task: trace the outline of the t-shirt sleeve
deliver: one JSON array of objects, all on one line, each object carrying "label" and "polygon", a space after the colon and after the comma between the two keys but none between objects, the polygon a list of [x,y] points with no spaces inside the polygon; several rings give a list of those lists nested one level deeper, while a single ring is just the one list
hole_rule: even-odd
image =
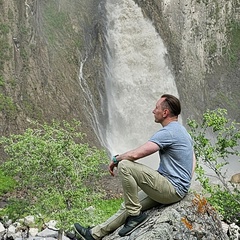
[{"label": "t-shirt sleeve", "polygon": [[164,129],[161,129],[152,136],[149,140],[150,141],[156,143],[160,148],[161,149],[165,148],[166,147],[167,147],[172,144],[172,137],[169,131],[168,130],[163,128]]}]

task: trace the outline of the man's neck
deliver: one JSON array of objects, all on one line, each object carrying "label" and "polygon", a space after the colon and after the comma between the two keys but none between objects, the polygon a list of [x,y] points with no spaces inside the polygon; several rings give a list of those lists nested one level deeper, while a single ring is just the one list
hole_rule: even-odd
[{"label": "man's neck", "polygon": [[174,121],[178,121],[178,117],[176,116],[172,117],[170,117],[166,118],[162,124],[163,127],[167,126],[168,124]]}]

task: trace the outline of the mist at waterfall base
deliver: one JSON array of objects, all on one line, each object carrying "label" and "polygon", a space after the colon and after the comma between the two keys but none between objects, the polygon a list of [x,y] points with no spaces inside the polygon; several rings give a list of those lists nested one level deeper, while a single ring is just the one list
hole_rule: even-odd
[{"label": "mist at waterfall base", "polygon": [[[167,62],[167,51],[160,36],[156,33],[155,29],[150,21],[144,18],[141,10],[133,0],[124,0],[120,1],[112,0],[106,0],[107,20],[107,35],[106,37],[108,45],[108,66],[106,66],[106,87],[108,103],[108,117],[106,129],[104,131],[102,140],[103,144],[109,151],[111,156],[122,153],[135,148],[145,143],[155,132],[161,128],[161,125],[154,122],[154,117],[152,111],[155,107],[157,101],[163,93],[168,93],[179,97],[175,81]],[[158,152],[152,155],[139,161],[157,170],[159,163]],[[236,166],[230,163],[227,176],[236,173]],[[208,172],[211,176],[211,171]]]}]

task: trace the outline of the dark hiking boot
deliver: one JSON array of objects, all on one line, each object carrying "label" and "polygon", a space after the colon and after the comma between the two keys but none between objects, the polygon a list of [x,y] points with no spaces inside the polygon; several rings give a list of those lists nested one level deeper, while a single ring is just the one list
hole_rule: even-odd
[{"label": "dark hiking boot", "polygon": [[137,216],[128,216],[128,218],[127,218],[123,228],[117,233],[121,236],[121,237],[126,236],[132,233],[135,229],[143,224],[147,219],[147,215],[145,213],[141,213]]},{"label": "dark hiking boot", "polygon": [[82,227],[79,223],[75,223],[74,226],[76,233],[86,240],[95,240],[92,235],[90,229],[92,228],[86,228]]}]

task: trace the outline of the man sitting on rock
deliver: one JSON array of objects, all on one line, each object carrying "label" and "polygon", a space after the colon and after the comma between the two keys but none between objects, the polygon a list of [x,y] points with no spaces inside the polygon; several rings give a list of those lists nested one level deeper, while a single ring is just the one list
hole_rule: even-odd
[{"label": "man sitting on rock", "polygon": [[[117,167],[119,175],[123,188],[124,202],[118,212],[108,219],[107,221],[92,228],[86,228],[77,223],[74,224],[75,230],[79,235],[88,240],[101,239],[124,224],[122,228],[119,232],[120,237],[128,235],[136,228],[143,224],[146,220],[147,216],[144,211],[160,204],[170,204],[180,201],[187,193],[190,187],[191,180],[195,166],[195,157],[193,149],[193,142],[187,131],[178,121],[178,117],[181,111],[181,106],[179,100],[175,97],[169,94],[164,94],[157,102],[153,113],[155,118],[155,122],[161,124],[163,128],[158,131],[150,138],[148,142],[137,148],[128,152],[114,156],[109,166],[109,171],[114,177],[114,168]],[[160,161],[159,167],[157,171],[151,168],[136,162],[138,160],[159,151]],[[140,186],[141,191],[138,191]]]}]

